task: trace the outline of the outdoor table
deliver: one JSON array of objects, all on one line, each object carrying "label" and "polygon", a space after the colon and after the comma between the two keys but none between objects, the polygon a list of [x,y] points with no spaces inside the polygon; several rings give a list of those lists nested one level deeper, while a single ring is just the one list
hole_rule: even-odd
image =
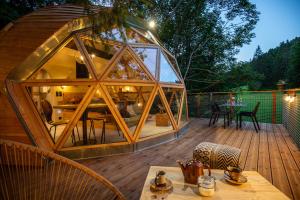
[{"label": "outdoor table", "polygon": [[189,200],[212,199],[216,199],[220,200],[227,199],[243,199],[243,200],[247,199],[251,200],[258,199],[267,199],[278,200],[289,199],[286,195],[279,190],[257,172],[255,171],[244,171],[243,175],[247,177],[248,181],[241,185],[233,185],[227,182],[224,178],[224,170],[212,170],[212,176],[216,177],[216,189],[215,194],[211,197],[203,197],[199,194],[197,185],[188,184],[184,183],[184,178],[181,169],[177,167],[151,166],[148,173],[143,189],[140,200],[151,200],[155,199],[155,194],[150,191],[150,181],[156,176],[156,172],[162,170],[166,172],[166,177],[172,181],[173,185],[173,191],[164,199],[177,200]]},{"label": "outdoor table", "polygon": [[[241,107],[245,107],[247,105],[243,103],[230,102],[228,103],[229,102],[222,104],[221,103],[220,107],[230,108],[230,113],[233,113],[233,117],[236,116],[236,126],[238,129],[238,120],[237,116],[238,118],[237,114]],[[231,117],[230,117],[231,119],[233,118]]]},{"label": "outdoor table", "polygon": [[[88,144],[87,130],[87,126],[88,112],[91,110],[98,108],[107,107],[107,104],[103,103],[91,103],[93,104],[89,104],[83,113],[81,118],[82,120],[82,124],[83,140],[83,144],[86,145]],[[56,105],[52,107],[55,109],[59,109],[74,110],[78,107],[78,104],[64,104],[60,105]]]}]

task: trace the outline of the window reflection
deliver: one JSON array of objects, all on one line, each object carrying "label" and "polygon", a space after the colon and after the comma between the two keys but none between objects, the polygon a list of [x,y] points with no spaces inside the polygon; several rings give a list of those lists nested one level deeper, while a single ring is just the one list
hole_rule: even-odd
[{"label": "window reflection", "polygon": [[122,35],[122,28],[116,28],[118,27],[114,28],[110,30],[96,34],[97,36],[105,40],[109,40],[121,42],[125,42],[126,40],[125,36],[124,35],[123,33]]},{"label": "window reflection", "polygon": [[166,109],[159,95],[160,94],[157,94],[152,105],[144,125],[141,131],[140,138],[143,138],[155,135],[169,131],[173,130],[173,125],[172,127],[171,121],[168,114],[167,115]]},{"label": "window reflection", "polygon": [[126,29],[127,41],[129,43],[150,43],[146,38],[137,32],[133,30],[129,29]]},{"label": "window reflection", "polygon": [[[48,131],[54,142],[56,142],[61,135],[64,129],[69,122],[78,106],[88,89],[88,86],[65,86],[53,86],[31,87],[27,87],[29,93]],[[75,142],[74,138],[71,138],[74,140],[69,142]]]},{"label": "window reflection", "polygon": [[112,79],[135,80],[151,80],[141,67],[133,58],[128,51],[126,51],[117,64],[113,68],[108,75],[109,78]]},{"label": "window reflection", "polygon": [[70,41],[70,42],[59,51],[52,56],[41,68],[38,72],[34,74],[32,78],[35,79],[88,79],[92,78],[85,64],[84,58],[78,50],[73,40]]},{"label": "window reflection", "polygon": [[134,49],[137,54],[141,59],[152,74],[155,78],[156,67],[157,51],[157,49],[153,48],[134,48]]},{"label": "window reflection", "polygon": [[109,44],[95,38],[90,37],[86,36],[84,36],[80,38],[83,42],[87,51],[89,54],[91,60],[93,61],[95,69],[97,74],[102,74],[104,70],[107,66],[109,62],[115,54],[120,48],[120,46]]},{"label": "window reflection", "polygon": [[164,87],[163,89],[164,93],[169,105],[173,115],[176,121],[178,120],[179,108],[180,110],[182,96],[183,92],[183,89],[177,88],[170,88]]},{"label": "window reflection", "polygon": [[161,53],[160,56],[160,81],[164,82],[175,83],[181,83],[180,80],[176,74],[172,67],[168,61],[165,57],[163,53]]},{"label": "window reflection", "polygon": [[180,125],[183,125],[187,120],[187,107],[186,102],[186,98],[184,95],[183,104],[182,112],[181,116]]},{"label": "window reflection", "polygon": [[73,135],[70,136],[64,146],[64,147],[79,146],[85,145],[104,144],[114,143],[121,142],[126,142],[126,139],[123,133],[103,98],[101,91],[98,88],[90,102],[87,106],[73,130],[76,139],[76,143],[72,142]]},{"label": "window reflection", "polygon": [[166,54],[168,59],[173,66],[173,67],[175,70],[175,72],[176,70],[178,74],[182,74],[181,73],[178,66],[176,61],[174,57],[170,56],[168,53],[164,53]]},{"label": "window reflection", "polygon": [[131,133],[134,133],[135,129],[138,124],[142,114],[149,99],[151,93],[153,89],[153,86],[139,86],[130,85],[126,86],[107,86],[107,89],[114,103],[120,114],[124,120]]}]

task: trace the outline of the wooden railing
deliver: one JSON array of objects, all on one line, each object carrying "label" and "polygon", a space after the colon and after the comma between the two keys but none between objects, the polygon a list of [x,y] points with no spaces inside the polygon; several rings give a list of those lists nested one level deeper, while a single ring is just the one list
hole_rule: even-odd
[{"label": "wooden railing", "polygon": [[298,146],[299,148],[300,146],[300,90],[292,90],[287,92],[284,94],[283,101],[283,112],[282,110],[283,116],[283,124],[286,128],[290,135]]},{"label": "wooden railing", "polygon": [[211,111],[210,105],[215,102],[219,104],[222,104],[226,102],[239,101],[246,105],[240,110],[247,110],[251,111],[254,107],[257,102],[261,102],[260,107],[258,111],[257,116],[259,122],[278,124],[283,124],[287,129],[289,133],[300,148],[300,89],[289,89],[291,90],[278,91],[280,90],[266,91],[258,91],[236,92],[219,92],[197,93],[188,93],[189,115],[191,117],[197,117],[206,118],[210,117]]},{"label": "wooden railing", "polygon": [[284,92],[280,91],[273,90],[275,91],[260,91],[234,92],[219,92],[197,93],[188,93],[189,112],[190,110],[189,116],[194,117],[203,117],[205,118],[210,116],[211,109],[210,105],[215,102],[219,104],[222,104],[227,102],[231,102],[235,101],[242,102],[245,106],[241,108],[241,111],[247,110],[248,111],[252,111],[255,106],[257,102],[260,102],[260,107],[258,111],[257,115],[259,122],[272,123],[282,123],[282,100]]}]

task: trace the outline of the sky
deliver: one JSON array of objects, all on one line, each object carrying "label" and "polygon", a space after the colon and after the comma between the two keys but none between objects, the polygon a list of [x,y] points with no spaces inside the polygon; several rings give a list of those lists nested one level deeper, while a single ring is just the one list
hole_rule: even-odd
[{"label": "sky", "polygon": [[270,48],[274,48],[278,46],[282,41],[290,40],[296,37],[296,36],[300,37],[300,0],[251,0],[249,1],[256,4],[257,10],[261,13],[259,17],[260,18],[253,32],[257,35],[256,36],[249,45],[244,45],[240,50],[236,57],[238,61],[249,61],[253,56],[256,48],[259,44],[263,52],[267,52]]}]

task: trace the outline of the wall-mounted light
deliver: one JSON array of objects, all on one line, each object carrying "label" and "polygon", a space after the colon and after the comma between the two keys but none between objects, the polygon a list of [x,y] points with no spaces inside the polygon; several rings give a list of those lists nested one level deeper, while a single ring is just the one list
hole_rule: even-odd
[{"label": "wall-mounted light", "polygon": [[91,58],[95,58],[95,54],[91,54]]},{"label": "wall-mounted light", "polygon": [[285,97],[285,101],[290,102],[290,103],[294,102],[296,95],[296,93],[291,93],[287,94],[287,96]]}]

